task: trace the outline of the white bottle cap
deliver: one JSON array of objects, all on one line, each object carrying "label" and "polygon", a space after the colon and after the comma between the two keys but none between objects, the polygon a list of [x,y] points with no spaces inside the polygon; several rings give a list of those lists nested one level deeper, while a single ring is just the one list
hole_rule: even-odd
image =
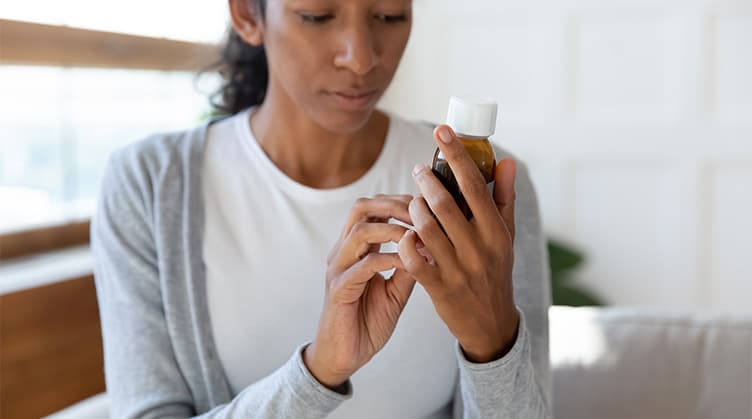
[{"label": "white bottle cap", "polygon": [[487,138],[494,134],[495,130],[497,116],[498,104],[493,101],[470,101],[455,96],[451,96],[447,117],[447,124],[459,135],[463,135],[475,137]]}]

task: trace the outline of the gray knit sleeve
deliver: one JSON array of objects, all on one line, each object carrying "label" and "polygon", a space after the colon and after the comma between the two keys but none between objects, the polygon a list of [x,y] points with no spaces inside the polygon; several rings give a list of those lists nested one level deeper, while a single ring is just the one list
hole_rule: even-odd
[{"label": "gray knit sleeve", "polygon": [[[157,253],[154,224],[160,221],[151,199],[156,183],[149,176],[143,162],[131,151],[120,151],[111,158],[105,175],[96,213],[92,220],[91,233],[92,247],[95,258],[95,278],[100,311],[105,358],[105,377],[112,418],[192,417],[197,413],[191,391],[177,362],[171,326],[166,319],[165,310],[175,310],[164,300],[170,297],[162,293],[160,270],[164,268]],[[352,396],[352,386],[344,396],[321,385],[304,366],[301,353],[306,344],[301,344],[285,364],[263,379],[251,385],[227,403],[215,407],[200,416],[209,418],[243,417],[254,418],[324,418],[343,402]]]},{"label": "gray knit sleeve", "polygon": [[342,402],[351,398],[353,393],[351,381],[347,380],[347,393],[343,395],[333,391],[322,385],[316,380],[305,366],[302,359],[303,349],[309,344],[301,344],[295,351],[292,357],[280,368],[270,375],[246,388],[229,403],[215,408],[200,417],[205,418],[227,418],[231,417],[258,418],[324,418],[338,407]]},{"label": "gray knit sleeve", "polygon": [[[546,241],[542,229],[536,193],[526,168],[519,160],[515,186],[517,199],[515,209],[516,238],[515,243],[515,263],[513,274],[515,299],[521,319],[517,339],[510,352],[500,359],[488,363],[478,364],[467,361],[458,343],[456,349],[460,374],[454,400],[453,415],[455,419],[530,418],[552,418],[551,399],[551,379],[549,363],[548,330],[548,309],[551,303],[550,284],[550,274]],[[498,159],[510,156],[497,148],[496,153]]]}]

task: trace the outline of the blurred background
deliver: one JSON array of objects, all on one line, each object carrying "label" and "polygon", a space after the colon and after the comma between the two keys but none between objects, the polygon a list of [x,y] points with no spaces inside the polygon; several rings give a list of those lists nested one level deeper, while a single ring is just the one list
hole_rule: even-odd
[{"label": "blurred background", "polygon": [[[552,257],[556,305],[602,304],[622,308],[745,316],[752,315],[752,244],[752,18],[752,0],[608,0],[522,1],[502,0],[415,0],[413,34],[398,74],[380,106],[408,117],[442,123],[450,95],[484,96],[499,100],[500,114],[494,141],[526,162],[537,188]],[[189,2],[132,0],[127,2],[38,0],[0,2],[0,417],[39,417],[102,390],[98,323],[88,247],[88,226],[109,152],[155,132],[191,128],[213,112],[207,98],[220,81],[215,73],[196,74],[213,63],[228,25],[227,3],[203,0]],[[82,378],[62,389],[47,379],[72,375]],[[79,361],[60,362],[74,353]],[[30,383],[41,389],[29,396]]]},{"label": "blurred background", "polygon": [[538,191],[546,231],[554,238],[576,247],[586,258],[576,278],[610,304],[750,313],[752,290],[752,215],[752,1],[671,1],[663,0],[581,1],[446,1],[416,2],[415,27],[408,52],[385,105],[406,115],[436,121],[444,120],[449,95],[462,93],[495,97],[501,102],[496,141],[527,163]]}]

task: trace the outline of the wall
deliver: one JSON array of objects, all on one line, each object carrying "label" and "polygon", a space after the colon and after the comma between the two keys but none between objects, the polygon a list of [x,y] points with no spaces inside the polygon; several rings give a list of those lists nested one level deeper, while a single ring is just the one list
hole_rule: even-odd
[{"label": "wall", "polygon": [[752,179],[752,2],[714,0],[546,1],[474,0],[416,0],[413,34],[400,70],[382,105],[409,117],[442,122],[450,94],[466,94],[496,97],[500,102],[500,118],[495,140],[527,163],[539,192],[547,233],[582,248],[589,261],[577,277],[612,304],[677,309],[707,309],[731,312],[752,312],[747,301],[752,292]]}]

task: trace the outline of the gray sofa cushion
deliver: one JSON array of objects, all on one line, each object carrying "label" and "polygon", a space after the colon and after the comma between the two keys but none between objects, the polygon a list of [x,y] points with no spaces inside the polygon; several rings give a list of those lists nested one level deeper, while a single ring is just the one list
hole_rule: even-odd
[{"label": "gray sofa cushion", "polygon": [[553,374],[554,412],[557,419],[607,418],[612,419],[663,419],[670,418],[693,419],[737,419],[752,418],[752,317],[707,314],[685,315],[650,310],[611,308],[601,309],[554,307],[549,311],[551,356]]}]

